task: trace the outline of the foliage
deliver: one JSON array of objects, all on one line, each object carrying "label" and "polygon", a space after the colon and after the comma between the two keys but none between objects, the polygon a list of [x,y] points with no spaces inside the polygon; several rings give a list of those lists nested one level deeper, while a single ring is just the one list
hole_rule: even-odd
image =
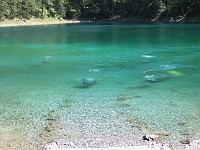
[{"label": "foliage", "polygon": [[157,18],[158,19],[175,17],[174,18],[181,16],[195,16],[200,17],[200,0],[0,0],[0,20],[7,19],[21,18],[22,19],[28,19],[32,17],[39,18],[47,17],[68,18],[87,18],[95,20],[98,19],[105,19],[114,18],[114,16],[119,16],[122,18],[130,17],[128,18],[140,18],[145,20]]}]

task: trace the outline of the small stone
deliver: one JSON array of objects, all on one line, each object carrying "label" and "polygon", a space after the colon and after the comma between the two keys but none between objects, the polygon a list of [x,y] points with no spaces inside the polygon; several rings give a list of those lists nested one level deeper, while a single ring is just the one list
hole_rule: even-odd
[{"label": "small stone", "polygon": [[147,140],[148,141],[153,140],[157,140],[158,138],[158,136],[156,135],[150,135],[148,134],[143,136],[143,140]]},{"label": "small stone", "polygon": [[97,83],[96,79],[94,78],[89,78],[85,77],[87,78],[82,79],[82,84],[93,85]]},{"label": "small stone", "polygon": [[145,80],[151,83],[161,82],[166,80],[170,78],[170,76],[163,74],[159,75],[146,75],[144,78]]},{"label": "small stone", "polygon": [[145,80],[151,83],[159,82],[158,81],[158,79],[153,75],[147,75],[143,78],[145,78]]},{"label": "small stone", "polygon": [[188,139],[184,139],[180,141],[180,143],[185,144],[190,144],[190,140]]}]

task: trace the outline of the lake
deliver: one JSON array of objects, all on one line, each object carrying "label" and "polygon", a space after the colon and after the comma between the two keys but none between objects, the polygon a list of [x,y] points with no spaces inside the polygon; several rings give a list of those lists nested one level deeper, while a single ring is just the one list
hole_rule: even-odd
[{"label": "lake", "polygon": [[0,146],[11,143],[11,146],[21,148],[26,146],[35,148],[57,139],[65,139],[72,142],[79,141],[83,143],[89,139],[111,139],[113,143],[100,140],[107,146],[124,146],[133,144],[133,138],[138,139],[142,134],[151,133],[160,135],[162,140],[168,142],[175,146],[182,146],[179,141],[183,139],[189,139],[194,140],[200,138],[200,44],[200,24],[145,24],[115,23],[104,23],[100,24],[96,23],[87,24],[83,24],[4,28],[0,28]]}]

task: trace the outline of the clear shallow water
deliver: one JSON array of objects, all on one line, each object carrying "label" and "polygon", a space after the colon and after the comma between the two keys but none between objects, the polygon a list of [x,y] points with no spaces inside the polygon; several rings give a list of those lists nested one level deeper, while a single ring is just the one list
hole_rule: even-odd
[{"label": "clear shallow water", "polygon": [[[0,35],[0,124],[1,132],[5,134],[5,123],[9,129],[6,133],[22,129],[24,130],[20,133],[33,139],[40,134],[46,123],[45,114],[52,111],[60,112],[63,119],[67,120],[66,113],[75,111],[74,118],[81,115],[83,112],[90,116],[96,116],[92,112],[98,109],[102,116],[107,115],[113,111],[124,118],[130,125],[137,126],[143,126],[152,132],[165,131],[171,133],[174,137],[183,138],[187,137],[192,138],[199,138],[200,128],[200,92],[200,25],[150,24],[82,24],[80,25],[69,25],[28,27],[14,28],[0,28]],[[77,89],[76,86],[80,84],[85,77],[95,78],[99,83],[87,89]],[[81,128],[76,127],[81,133]],[[107,111],[103,110],[107,106]],[[63,120],[63,124],[67,123]],[[20,126],[19,129],[16,124]]]}]

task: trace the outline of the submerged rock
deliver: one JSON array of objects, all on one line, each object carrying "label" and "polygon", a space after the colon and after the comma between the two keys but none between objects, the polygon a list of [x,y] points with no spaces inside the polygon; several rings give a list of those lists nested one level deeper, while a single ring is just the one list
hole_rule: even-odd
[{"label": "submerged rock", "polygon": [[155,58],[154,60],[155,56],[151,55],[142,55],[143,60],[142,63],[149,63],[155,61]]},{"label": "submerged rock", "polygon": [[43,56],[42,64],[43,63],[44,64],[49,63],[51,58],[53,57],[51,56]]},{"label": "submerged rock", "polygon": [[143,78],[148,82],[153,83],[160,82],[164,81],[170,78],[170,76],[168,75],[162,74],[164,75],[147,75]]},{"label": "submerged rock", "polygon": [[190,144],[190,139],[184,139],[180,141],[180,143],[185,144]]},{"label": "submerged rock", "polygon": [[155,56],[151,55],[142,55],[143,58],[155,58]]},{"label": "submerged rock", "polygon": [[89,69],[89,72],[100,72],[100,70],[98,69]]},{"label": "submerged rock", "polygon": [[82,84],[93,85],[97,83],[96,79],[94,78],[89,78],[85,77],[87,78],[82,79]]},{"label": "submerged rock", "polygon": [[79,85],[75,86],[75,87],[79,89],[83,89],[90,88],[96,84],[97,84],[97,80],[94,78],[86,78],[88,77],[84,78],[83,77],[82,81]]},{"label": "submerged rock", "polygon": [[169,74],[173,76],[180,76],[184,75],[182,72],[173,70],[168,72],[170,73]]}]

